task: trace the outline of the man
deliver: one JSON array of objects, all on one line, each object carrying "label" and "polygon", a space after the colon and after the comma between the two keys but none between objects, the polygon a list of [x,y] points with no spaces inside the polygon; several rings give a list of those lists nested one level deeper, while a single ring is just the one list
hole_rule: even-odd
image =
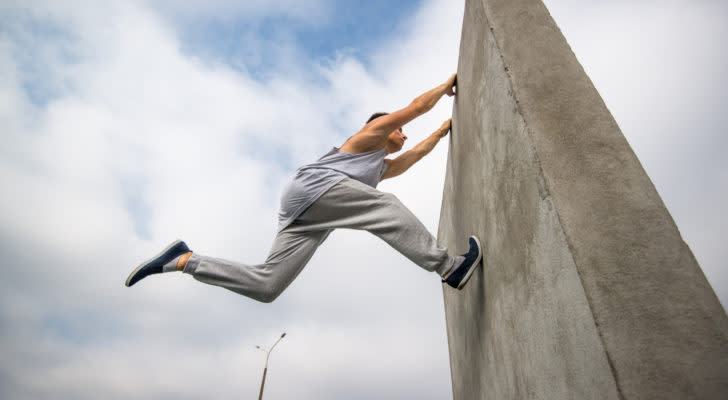
[{"label": "man", "polygon": [[380,113],[372,115],[366,125],[339,148],[335,147],[317,161],[299,168],[282,195],[279,216],[279,228],[267,261],[258,265],[249,265],[205,256],[191,252],[184,242],[177,240],[152,259],[139,265],[128,277],[126,285],[131,286],[148,275],[164,272],[182,271],[205,283],[217,285],[262,302],[272,302],[297,276],[310,259],[318,247],[334,229],[342,228],[366,230],[376,235],[425,270],[437,272],[448,285],[461,290],[481,260],[481,248],[478,239],[472,235],[469,240],[470,250],[461,256],[451,257],[445,248],[437,246],[436,240],[416,217],[394,196],[374,189],[380,180],[394,177],[403,173],[433,149],[439,140],[447,135],[451,128],[451,119],[444,122],[440,128],[412,149],[393,159],[386,159],[385,155],[399,152],[407,138],[402,131],[402,126],[432,109],[443,95],[455,96],[456,75],[452,75],[446,82],[420,95],[408,106],[390,114]]}]

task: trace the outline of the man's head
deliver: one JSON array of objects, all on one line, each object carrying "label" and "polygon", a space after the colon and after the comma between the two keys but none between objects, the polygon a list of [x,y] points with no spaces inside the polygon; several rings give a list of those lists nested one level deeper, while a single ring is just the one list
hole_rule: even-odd
[{"label": "man's head", "polygon": [[[402,127],[398,127],[397,129],[390,133],[387,139],[386,146],[388,153],[393,153],[397,152],[401,150],[405,141],[407,140],[407,136],[403,132]],[[375,119],[390,114],[385,112],[378,112],[371,115],[367,121],[367,124]]]}]

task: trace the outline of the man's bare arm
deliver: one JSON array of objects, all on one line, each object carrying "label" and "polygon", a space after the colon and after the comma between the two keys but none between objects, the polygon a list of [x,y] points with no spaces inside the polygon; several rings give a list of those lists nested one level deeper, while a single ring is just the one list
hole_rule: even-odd
[{"label": "man's bare arm", "polygon": [[456,84],[456,76],[454,73],[446,82],[424,93],[416,98],[406,107],[376,119],[364,126],[359,132],[349,139],[349,143],[354,146],[359,152],[363,152],[375,149],[381,147],[389,135],[393,131],[432,109],[443,95],[453,96],[455,93],[453,89]]},{"label": "man's bare arm", "polygon": [[434,132],[424,140],[416,145],[415,147],[392,160],[384,160],[387,164],[387,169],[381,179],[385,179],[397,176],[405,172],[415,163],[431,152],[442,137],[446,136],[451,128],[451,123],[452,119],[449,119],[443,123],[439,129]]}]

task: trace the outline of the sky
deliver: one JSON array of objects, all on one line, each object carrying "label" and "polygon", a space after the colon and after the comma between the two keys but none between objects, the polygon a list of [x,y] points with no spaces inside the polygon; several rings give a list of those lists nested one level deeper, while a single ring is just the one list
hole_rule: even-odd
[{"label": "sky", "polygon": [[[284,332],[288,333],[271,355],[265,390],[267,399],[451,399],[449,363],[441,285],[436,275],[421,270],[374,237],[364,232],[336,231],[319,250],[304,271],[275,302],[265,305],[178,273],[151,277],[130,289],[122,285],[133,267],[179,237],[199,253],[251,263],[263,261],[274,237],[279,193],[295,167],[314,160],[357,131],[372,112],[399,109],[456,71],[464,2],[451,0],[385,1],[282,0],[276,1],[26,1],[0,0],[0,181],[4,192],[0,199],[0,378],[4,398],[22,399],[146,398],[150,399],[251,398],[258,393],[265,355],[254,346],[268,347]],[[728,304],[728,273],[724,267],[728,195],[726,81],[721,74],[728,69],[728,5],[719,1],[604,1],[546,0],[549,10],[635,151],[723,304]],[[444,142],[403,176],[380,183],[379,189],[396,194],[433,233],[437,232],[448,141]],[[451,116],[452,99],[443,98],[431,112],[405,126],[409,148]]]}]

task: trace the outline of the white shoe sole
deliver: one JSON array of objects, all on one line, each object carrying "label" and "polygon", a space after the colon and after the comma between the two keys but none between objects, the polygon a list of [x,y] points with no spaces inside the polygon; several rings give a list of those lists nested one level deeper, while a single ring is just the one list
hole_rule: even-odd
[{"label": "white shoe sole", "polygon": [[482,259],[482,255],[483,251],[481,244],[478,238],[474,236],[471,236],[475,241],[479,250],[478,256],[469,270],[461,281],[458,285],[457,290],[461,290],[469,280],[472,274],[478,267]]}]

